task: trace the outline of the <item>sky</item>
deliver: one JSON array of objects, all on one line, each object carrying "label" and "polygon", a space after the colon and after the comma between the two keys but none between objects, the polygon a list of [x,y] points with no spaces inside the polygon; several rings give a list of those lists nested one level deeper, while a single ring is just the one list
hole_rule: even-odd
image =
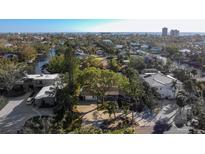
[{"label": "sky", "polygon": [[133,20],[111,19],[0,19],[0,32],[161,32],[162,27],[166,27],[169,29],[177,29],[183,32],[205,32],[205,20]]}]

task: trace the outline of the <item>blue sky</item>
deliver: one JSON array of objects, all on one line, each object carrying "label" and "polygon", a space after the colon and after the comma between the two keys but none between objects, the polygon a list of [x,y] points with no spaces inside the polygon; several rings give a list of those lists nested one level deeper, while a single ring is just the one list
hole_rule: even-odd
[{"label": "blue sky", "polygon": [[1,19],[0,22],[0,32],[84,32],[88,30],[89,30],[89,28],[104,24],[110,23],[118,20],[104,19],[99,20],[95,19],[91,20],[91,19],[47,19],[8,19],[5,20]]},{"label": "blue sky", "polygon": [[0,32],[160,32],[162,27],[168,27],[168,29],[178,29],[183,32],[205,32],[205,20],[133,20],[99,19],[7,19],[0,19]]}]

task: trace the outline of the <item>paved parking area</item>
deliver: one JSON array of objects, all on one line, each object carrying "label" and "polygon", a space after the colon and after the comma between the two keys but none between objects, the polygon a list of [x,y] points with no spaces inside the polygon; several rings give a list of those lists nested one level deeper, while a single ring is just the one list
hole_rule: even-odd
[{"label": "paved parking area", "polygon": [[11,99],[10,98],[8,103],[0,112],[0,134],[16,134],[19,129],[21,129],[25,122],[26,121],[30,118],[34,116],[43,115],[50,115],[52,114],[52,110],[48,108],[49,109],[41,109],[35,108],[31,105],[28,105],[25,103],[27,98],[29,97],[30,93],[28,93],[20,97],[16,97]]}]

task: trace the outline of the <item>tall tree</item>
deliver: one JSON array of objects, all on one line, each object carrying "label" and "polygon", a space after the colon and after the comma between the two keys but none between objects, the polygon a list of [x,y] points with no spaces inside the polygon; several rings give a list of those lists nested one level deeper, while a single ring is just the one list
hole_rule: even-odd
[{"label": "tall tree", "polygon": [[141,97],[144,93],[143,88],[142,82],[141,82],[139,77],[138,72],[131,68],[128,68],[126,73],[129,81],[129,83],[125,89],[126,94],[130,97],[129,102],[132,112],[132,122],[134,122],[134,112],[136,105],[139,105]]},{"label": "tall tree", "polygon": [[67,41],[66,43],[65,41],[66,49],[64,55],[65,62],[65,66],[67,70],[68,76],[68,82],[66,90],[67,96],[65,100],[67,105],[67,109],[70,111],[74,110],[73,109],[73,105],[77,103],[77,95],[79,87],[77,81],[76,82],[77,78],[78,69],[79,67],[78,62],[74,54],[77,46],[76,42],[72,41]]},{"label": "tall tree", "polygon": [[0,62],[0,88],[8,90],[11,90],[15,84],[17,80],[21,79],[23,77],[24,73],[25,69],[26,71],[26,66],[22,63],[17,63],[19,62],[12,61],[5,59],[1,59]]}]

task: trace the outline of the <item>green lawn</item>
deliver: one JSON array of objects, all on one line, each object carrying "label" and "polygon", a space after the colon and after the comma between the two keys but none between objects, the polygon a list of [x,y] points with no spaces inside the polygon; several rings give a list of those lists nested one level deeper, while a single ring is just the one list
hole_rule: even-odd
[{"label": "green lawn", "polygon": [[8,102],[5,98],[1,97],[0,98],[0,110],[4,108],[4,107]]}]

